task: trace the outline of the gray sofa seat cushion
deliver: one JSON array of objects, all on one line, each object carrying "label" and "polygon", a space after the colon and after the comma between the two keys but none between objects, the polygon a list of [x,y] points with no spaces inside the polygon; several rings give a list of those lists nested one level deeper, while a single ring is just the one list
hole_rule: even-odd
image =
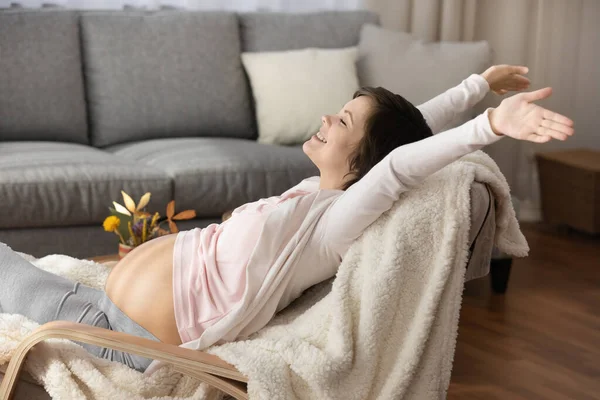
[{"label": "gray sofa seat cushion", "polygon": [[271,12],[251,12],[239,14],[240,26],[242,37],[242,50],[248,52],[273,51],[281,51],[311,47],[324,48],[339,48],[357,46],[362,25],[366,23],[379,24],[379,18],[377,14],[369,11],[323,11],[321,12],[299,13]]},{"label": "gray sofa seat cushion", "polygon": [[149,210],[159,211],[164,215],[166,204],[172,199],[171,180],[163,170],[146,165],[139,166],[135,161],[124,159],[86,145],[52,142],[7,142],[0,145],[0,199],[10,206],[0,207],[0,229],[17,227],[22,228],[89,224],[96,223],[100,224],[109,213],[108,207],[115,201],[123,204],[120,191],[124,190],[136,200],[148,190],[152,193]]},{"label": "gray sofa seat cushion", "polygon": [[84,87],[82,78],[79,33],[76,13],[71,11],[24,11],[6,10],[0,12],[0,141],[33,140],[52,140],[81,143],[88,143]]},{"label": "gray sofa seat cushion", "polygon": [[248,88],[240,58],[240,40],[236,14],[223,12],[161,11],[146,13],[137,11],[99,12],[88,11],[81,14],[81,23],[84,46],[84,64],[89,100],[92,144],[100,147],[124,142],[156,138],[202,136],[219,136],[251,138],[256,136]]},{"label": "gray sofa seat cushion", "polygon": [[301,146],[283,146],[259,143],[249,140],[230,138],[182,138],[178,139],[161,139],[109,147],[105,149],[122,158],[133,160],[155,168],[160,168],[167,172],[174,180],[174,197],[176,201],[176,211],[195,209],[199,217],[207,217],[218,216],[227,211],[246,203],[270,196],[279,195],[309,176],[318,175],[319,170],[303,152]]}]

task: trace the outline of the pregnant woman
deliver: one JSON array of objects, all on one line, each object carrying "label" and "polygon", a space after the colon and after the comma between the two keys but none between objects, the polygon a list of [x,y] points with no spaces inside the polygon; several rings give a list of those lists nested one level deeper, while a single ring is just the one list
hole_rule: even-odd
[{"label": "pregnant woman", "polygon": [[[361,88],[337,115],[324,115],[320,130],[303,144],[303,151],[319,169],[321,175],[306,179],[282,194],[245,204],[235,209],[228,221],[157,238],[137,247],[113,268],[102,291],[38,269],[4,244],[0,244],[0,312],[22,314],[41,324],[54,320],[70,320],[190,348],[205,348],[212,344],[246,336],[258,330],[309,287],[335,275],[346,251],[368,226],[393,205],[401,193],[414,187],[428,176],[463,156],[508,136],[543,144],[552,139],[565,140],[574,133],[572,120],[531,103],[550,96],[551,88],[517,94],[459,127],[438,133],[459,114],[469,109],[483,98],[490,89],[500,94],[528,88],[527,67],[500,65],[470,76],[460,84],[418,107],[382,88]],[[153,360],[96,346],[81,344],[92,354],[123,363],[144,372]],[[285,279],[276,276],[286,270]]]}]

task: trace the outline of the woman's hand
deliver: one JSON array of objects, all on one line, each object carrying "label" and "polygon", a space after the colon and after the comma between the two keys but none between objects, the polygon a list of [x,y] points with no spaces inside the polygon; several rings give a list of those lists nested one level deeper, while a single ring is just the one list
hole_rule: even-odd
[{"label": "woman's hand", "polygon": [[571,119],[532,103],[534,101],[549,97],[553,91],[549,86],[538,90],[514,95],[503,100],[497,108],[490,110],[488,115],[492,129],[498,135],[506,135],[521,140],[526,140],[538,143],[544,143],[549,141],[553,138],[563,141],[574,134],[573,123]]},{"label": "woman's hand", "polygon": [[530,84],[530,80],[526,77],[522,75],[528,73],[528,68],[524,66],[502,65],[496,65],[489,68],[480,75],[486,79],[490,87],[490,90],[497,94],[502,95],[506,94],[509,91],[520,91],[528,88]]}]

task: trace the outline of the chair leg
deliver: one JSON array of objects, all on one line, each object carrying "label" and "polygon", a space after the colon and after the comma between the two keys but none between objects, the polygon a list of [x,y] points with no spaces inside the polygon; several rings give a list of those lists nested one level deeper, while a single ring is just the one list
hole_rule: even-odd
[{"label": "chair leg", "polygon": [[508,282],[512,265],[512,258],[502,258],[500,259],[492,259],[490,267],[491,285],[493,292],[500,294],[502,294],[506,292]]}]

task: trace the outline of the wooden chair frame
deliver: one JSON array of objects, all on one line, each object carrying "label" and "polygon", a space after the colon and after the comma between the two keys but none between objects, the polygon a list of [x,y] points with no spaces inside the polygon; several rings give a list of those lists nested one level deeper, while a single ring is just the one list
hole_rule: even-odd
[{"label": "wooden chair frame", "polygon": [[233,366],[214,355],[200,351],[188,349],[169,344],[89,325],[67,321],[52,321],[39,327],[22,341],[16,350],[7,367],[4,378],[0,385],[0,400],[7,400],[11,399],[28,352],[38,343],[46,339],[57,338],[67,339],[109,348],[173,364],[175,370],[209,384],[239,400],[248,400],[247,383],[248,379]]}]

